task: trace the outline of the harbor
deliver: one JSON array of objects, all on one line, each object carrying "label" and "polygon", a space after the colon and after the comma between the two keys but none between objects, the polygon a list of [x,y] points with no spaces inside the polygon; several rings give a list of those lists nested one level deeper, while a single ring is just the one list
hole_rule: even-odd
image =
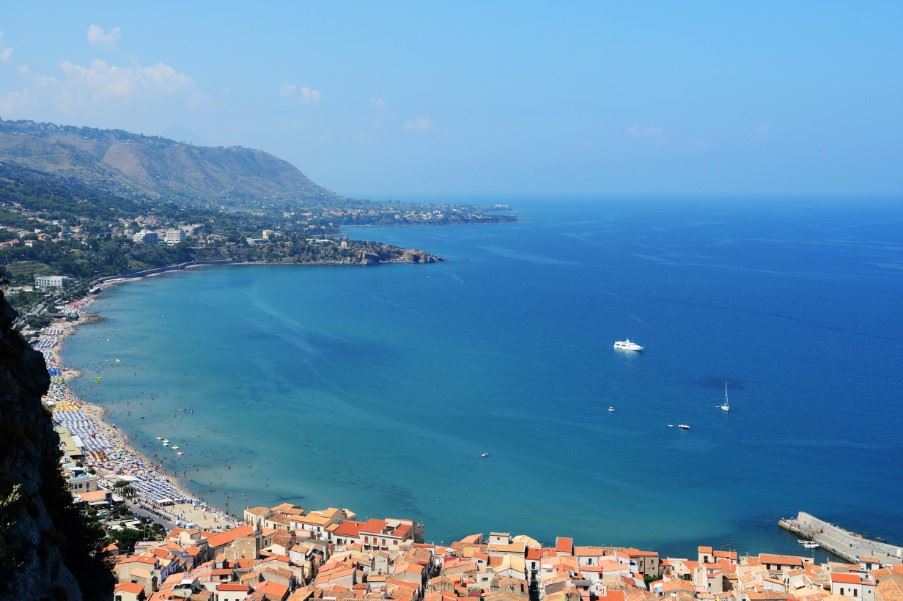
[{"label": "harbor", "polygon": [[863,557],[876,558],[882,564],[890,564],[899,563],[903,557],[903,547],[869,539],[818,518],[805,512],[799,512],[796,518],[781,518],[778,523],[780,527],[807,540],[815,541],[821,548],[850,562],[859,563]]}]

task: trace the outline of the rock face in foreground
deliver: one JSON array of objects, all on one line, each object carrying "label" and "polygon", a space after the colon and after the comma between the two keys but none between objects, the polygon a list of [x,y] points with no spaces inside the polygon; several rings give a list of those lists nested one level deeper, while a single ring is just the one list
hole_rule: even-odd
[{"label": "rock face in foreground", "polygon": [[73,507],[70,494],[59,470],[58,436],[53,430],[50,416],[40,402],[49,385],[49,377],[42,356],[28,346],[19,334],[11,329],[14,313],[0,292],[0,600],[87,600],[111,598],[113,581],[109,571],[95,553],[97,541],[90,536],[78,511]]}]

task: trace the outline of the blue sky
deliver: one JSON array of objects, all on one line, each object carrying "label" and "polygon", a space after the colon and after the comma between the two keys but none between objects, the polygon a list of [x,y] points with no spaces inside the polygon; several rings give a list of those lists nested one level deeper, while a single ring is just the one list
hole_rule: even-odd
[{"label": "blue sky", "polygon": [[261,148],[291,161],[316,181],[342,194],[375,198],[442,199],[525,197],[776,195],[903,196],[903,10],[902,2],[756,2],[518,2],[240,3],[206,2],[109,3],[5,4],[0,21],[0,116],[125,129],[210,145],[238,145]]}]

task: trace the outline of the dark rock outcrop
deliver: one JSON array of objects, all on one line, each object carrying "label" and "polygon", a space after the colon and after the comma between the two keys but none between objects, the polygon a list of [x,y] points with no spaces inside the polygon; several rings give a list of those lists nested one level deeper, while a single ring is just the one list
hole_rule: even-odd
[{"label": "dark rock outcrop", "polygon": [[99,537],[89,531],[81,515],[72,504],[71,496],[59,468],[59,439],[53,429],[50,415],[41,404],[41,397],[48,389],[49,379],[44,360],[12,327],[14,313],[0,292],[0,600],[15,599],[19,601],[44,600],[108,599],[112,597],[113,577],[98,553]]},{"label": "dark rock outcrop", "polygon": [[441,262],[443,259],[420,249],[405,249],[400,258],[400,262],[413,263],[430,263]]}]

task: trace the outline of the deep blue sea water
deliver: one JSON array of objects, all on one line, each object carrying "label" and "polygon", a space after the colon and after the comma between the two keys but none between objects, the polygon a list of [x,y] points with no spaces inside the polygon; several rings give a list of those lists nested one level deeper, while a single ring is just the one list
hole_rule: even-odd
[{"label": "deep blue sea water", "polygon": [[[776,519],[802,509],[860,531],[903,543],[903,202],[773,201],[573,202],[517,204],[522,223],[511,225],[352,229],[351,236],[425,248],[447,258],[443,265],[360,267],[231,266],[151,278],[106,292],[94,306],[107,320],[81,329],[66,343],[65,360],[86,374],[75,386],[81,396],[104,405],[138,446],[184,478],[194,492],[232,509],[291,500],[306,507],[348,506],[362,515],[415,517],[425,522],[428,539],[439,541],[482,530],[525,532],[541,539],[573,534],[582,543],[629,544],[689,555],[699,543],[748,550],[800,550],[794,538],[777,530]],[[647,347],[640,356],[614,352],[612,342],[629,336]],[[159,446],[154,436],[167,436],[186,451],[181,459]],[[716,408],[728,380],[733,411],[726,416]],[[689,433],[667,427],[685,420]]]}]

